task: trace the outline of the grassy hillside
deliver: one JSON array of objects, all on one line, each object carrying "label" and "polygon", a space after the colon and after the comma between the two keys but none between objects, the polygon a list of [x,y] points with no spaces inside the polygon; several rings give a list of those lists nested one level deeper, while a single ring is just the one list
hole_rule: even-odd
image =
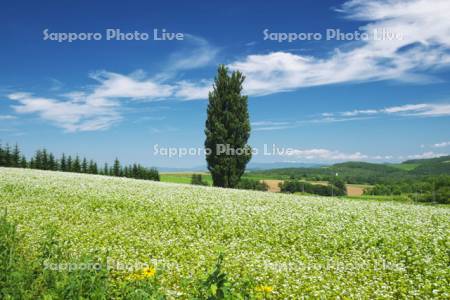
[{"label": "grassy hillside", "polygon": [[[65,245],[63,260],[70,262],[87,253],[99,253],[109,257],[110,261],[125,264],[149,263],[156,269],[163,293],[171,298],[190,299],[197,294],[196,287],[210,273],[219,254],[225,255],[223,265],[233,290],[248,290],[251,296],[257,299],[265,299],[333,298],[401,298],[405,297],[428,298],[435,297],[448,298],[450,294],[449,255],[450,208],[446,207],[425,206],[388,202],[345,200],[204,187],[89,175],[20,169],[0,168],[0,207],[7,208],[9,217],[18,223],[18,230],[24,241],[23,248],[32,259],[39,251],[38,245],[48,228],[54,228],[60,241]],[[111,271],[112,282],[120,281],[122,277]]]},{"label": "grassy hillside", "polygon": [[162,182],[181,183],[186,184],[190,184],[191,180],[192,174],[201,174],[204,181],[208,182],[211,186],[212,182],[212,179],[209,173],[199,172],[195,172],[191,173],[187,172],[162,172],[164,173],[160,173],[160,179]]},{"label": "grassy hillside", "polygon": [[446,156],[442,157],[430,159],[420,160],[407,161],[403,163],[408,164],[417,164],[417,167],[412,170],[412,173],[419,175],[427,175],[446,174],[450,174],[450,156]]},{"label": "grassy hillside", "polygon": [[366,183],[371,184],[392,178],[397,178],[405,175],[407,172],[401,169],[389,165],[377,164],[362,162],[347,162],[325,167],[315,168],[297,168],[277,169],[251,172],[246,176],[271,178],[284,180],[294,178],[298,179],[317,180],[322,180],[326,181],[334,177],[338,174],[340,178],[349,183],[364,184]]}]

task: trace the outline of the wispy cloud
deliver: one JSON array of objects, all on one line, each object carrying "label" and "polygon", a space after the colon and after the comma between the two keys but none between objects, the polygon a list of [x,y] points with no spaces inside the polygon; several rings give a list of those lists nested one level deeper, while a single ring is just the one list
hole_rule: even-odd
[{"label": "wispy cloud", "polygon": [[368,119],[370,117],[344,117],[322,116],[320,117],[312,117],[314,118],[309,117],[304,120],[298,121],[275,122],[271,121],[260,121],[252,123],[252,129],[255,131],[268,131],[288,129],[298,128],[299,127],[310,124],[319,124],[334,123],[364,120]]},{"label": "wispy cloud", "polygon": [[287,129],[296,128],[304,125],[311,124],[336,123],[354,121],[359,121],[377,118],[384,116],[413,117],[441,117],[450,116],[450,104],[440,103],[423,103],[421,104],[410,104],[388,107],[380,109],[367,109],[338,112],[324,112],[312,117],[311,116],[307,117],[303,120],[291,121],[272,121],[268,120],[255,122],[252,122],[253,130],[258,131],[266,131]]},{"label": "wispy cloud", "polygon": [[36,97],[27,93],[14,93],[7,96],[18,104],[12,106],[18,114],[28,114],[33,113],[37,114],[43,119],[49,121],[58,126],[64,128],[67,132],[82,131],[86,131],[103,130],[108,128],[121,119],[120,115],[117,110],[117,105],[113,102],[105,99],[93,98],[77,95],[69,95],[65,101],[48,98]]},{"label": "wispy cloud", "polygon": [[439,157],[449,155],[446,153],[436,153],[432,151],[404,156],[384,155],[369,155],[358,151],[354,152],[345,152],[338,150],[334,150],[322,148],[314,148],[310,149],[290,149],[285,151],[279,155],[289,159],[289,161],[302,162],[302,161],[325,162],[359,161],[387,162],[402,161],[406,159],[422,159]]},{"label": "wispy cloud", "polygon": [[49,80],[51,84],[50,91],[54,91],[53,92],[61,90],[63,87],[63,83],[60,81],[54,78],[50,78]]},{"label": "wispy cloud", "polygon": [[219,48],[212,45],[205,39],[191,34],[185,34],[184,44],[188,44],[189,45],[176,52],[170,55],[169,62],[166,68],[166,72],[195,69],[206,66],[211,64],[215,64],[215,61],[220,50]]},{"label": "wispy cloud", "polygon": [[11,107],[19,114],[37,114],[43,119],[51,122],[69,132],[84,131],[90,131],[106,129],[121,120],[121,108],[124,101],[157,101],[170,99],[177,100],[191,100],[207,98],[211,84],[205,81],[198,84],[181,81],[170,84],[163,83],[147,77],[141,70],[128,75],[104,71],[99,71],[89,75],[98,83],[86,91],[71,91],[53,98],[35,96],[29,93],[17,92],[9,94],[8,98],[17,102]]},{"label": "wispy cloud", "polygon": [[450,145],[450,141],[445,141],[447,142],[442,142],[433,144],[432,147],[436,148],[440,148],[449,147]]},{"label": "wispy cloud", "polygon": [[16,116],[10,115],[0,115],[0,121],[3,120],[13,120],[17,118]]},{"label": "wispy cloud", "polygon": [[336,50],[326,58],[298,55],[286,52],[274,52],[267,54],[254,54],[229,64],[230,68],[240,70],[247,76],[246,86],[246,92],[252,95],[264,95],[293,90],[304,87],[341,83],[386,80],[419,81],[429,81],[431,77],[426,74],[430,70],[450,66],[450,20],[446,12],[450,11],[450,2],[446,0],[436,0],[431,3],[425,0],[411,0],[407,1],[393,0],[352,0],[345,3],[338,11],[349,19],[369,22],[360,29],[371,36],[374,29],[388,28],[391,32],[402,34],[402,39],[370,39],[359,43],[354,46],[348,45]]},{"label": "wispy cloud", "polygon": [[[411,0],[407,1],[393,0],[349,0],[338,11],[348,19],[367,22],[361,29],[369,34],[376,28],[387,28],[393,32],[401,33],[404,39],[380,40],[374,39],[350,44],[335,50],[326,57],[305,56],[286,52],[274,52],[267,54],[252,54],[229,64],[230,69],[238,69],[246,75],[245,92],[253,96],[258,96],[293,90],[304,87],[341,83],[384,80],[428,81],[430,71],[450,66],[450,18],[446,15],[450,8],[450,2],[446,0],[434,0],[432,4],[425,0]],[[97,83],[88,89],[80,89],[49,97],[35,96],[31,94],[11,93],[8,98],[15,101],[14,110],[20,114],[35,114],[71,132],[107,129],[122,119],[121,108],[124,101],[189,100],[206,99],[212,84],[211,80],[179,79],[178,74],[191,69],[203,67],[215,63],[220,50],[202,38],[186,34],[190,46],[171,55],[164,70],[154,76],[149,76],[140,70],[128,75],[105,71],[100,71],[89,75]],[[380,114],[429,117],[450,115],[450,104],[413,104],[377,110],[368,109],[344,112],[340,114],[324,113],[320,118],[304,121],[308,123],[341,122],[374,117]],[[256,130],[275,130],[301,126],[304,122],[292,122],[285,124],[255,125]]]},{"label": "wispy cloud", "polygon": [[256,131],[265,131],[278,130],[291,128],[296,127],[298,126],[297,122],[277,121],[259,121],[255,122],[252,122],[251,125],[253,130]]},{"label": "wispy cloud", "polygon": [[292,158],[303,160],[326,161],[333,161],[354,160],[366,160],[370,157],[359,152],[349,153],[344,153],[339,151],[319,148],[317,149],[295,149],[285,155]]},{"label": "wispy cloud", "polygon": [[407,156],[408,159],[423,159],[434,158],[444,156],[450,155],[447,153],[436,153],[432,151],[428,151],[423,153],[418,154],[410,155]]},{"label": "wispy cloud", "polygon": [[[36,114],[41,118],[54,124],[69,132],[104,130],[111,127],[122,119],[122,108],[125,101],[155,101],[171,99],[176,100],[185,100],[206,99],[213,82],[209,80],[202,80],[194,82],[174,78],[177,72],[202,67],[215,62],[219,49],[209,44],[205,39],[193,35],[185,34],[188,46],[170,56],[169,61],[163,71],[155,76],[148,76],[144,71],[139,70],[127,75],[101,70],[88,75],[97,83],[85,89],[71,91],[50,97],[35,96],[30,93],[14,92],[8,95],[9,99],[15,101],[13,108],[17,114]],[[58,84],[58,91],[62,85],[62,83],[54,79]],[[51,91],[57,91],[52,87]]]},{"label": "wispy cloud", "polygon": [[322,148],[314,148],[310,149],[290,149],[290,151],[286,151],[281,155],[287,158],[291,161],[296,161],[300,162],[303,161],[326,162],[353,161],[392,161],[398,159],[391,155],[370,155],[362,153],[358,151],[354,152],[345,152],[341,151]]},{"label": "wispy cloud", "polygon": [[331,115],[339,115],[345,117],[349,117],[369,115],[371,116],[380,115],[393,115],[415,117],[435,117],[450,116],[450,104],[446,103],[422,103],[418,104],[408,104],[397,106],[388,107],[380,109],[373,109],[357,110],[335,113],[324,113]]},{"label": "wispy cloud", "polygon": [[144,71],[136,72],[127,76],[111,72],[101,71],[89,75],[92,79],[96,80],[99,84],[88,97],[92,99],[99,99],[99,100],[107,98],[128,98],[134,100],[156,100],[169,97],[174,93],[174,87],[170,85],[157,82],[151,79],[141,78],[145,76]]},{"label": "wispy cloud", "polygon": [[36,97],[28,93],[13,93],[8,95],[9,99],[13,100],[17,103],[12,106],[16,113],[23,114],[37,114],[43,119],[51,122],[69,132],[102,130],[107,129],[122,119],[120,111],[121,104],[119,100],[124,99],[132,101],[153,101],[168,97],[173,95],[175,87],[168,85],[155,82],[150,79],[141,78],[146,75],[141,72],[137,72],[127,76],[115,73],[103,71],[99,71],[90,75],[90,77],[98,82],[91,91],[74,91],[61,95],[57,98]]},{"label": "wispy cloud", "polygon": [[208,80],[202,80],[198,82],[179,81],[176,85],[176,90],[173,97],[180,99],[185,100],[193,100],[206,99],[208,98],[208,94],[212,89],[212,82]]}]

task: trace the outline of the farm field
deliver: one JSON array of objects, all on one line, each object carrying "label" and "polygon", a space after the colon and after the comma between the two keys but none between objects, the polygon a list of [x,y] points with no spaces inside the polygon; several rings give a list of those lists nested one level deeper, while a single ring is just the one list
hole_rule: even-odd
[{"label": "farm field", "polygon": [[48,227],[54,227],[66,247],[65,259],[68,263],[85,254],[100,253],[121,264],[150,263],[156,270],[163,293],[170,299],[191,299],[197,294],[196,286],[212,270],[219,255],[224,254],[223,269],[227,274],[232,289],[248,289],[255,299],[337,298],[359,299],[378,298],[435,298],[446,299],[450,297],[449,249],[450,245],[450,210],[448,206],[415,205],[408,203],[314,197],[216,188],[90,175],[24,169],[0,168],[0,207],[7,210],[9,217],[18,224],[18,231],[24,238],[24,247],[31,258],[37,255],[39,243]]},{"label": "farm field", "polygon": [[[161,172],[160,175],[160,179],[162,182],[179,183],[190,184],[191,182],[191,175],[195,173],[184,172]],[[211,186],[212,182],[211,176],[207,173],[200,172],[196,172],[195,174],[201,174],[204,181],[208,182]]]},{"label": "farm field", "polygon": [[[191,184],[191,176],[195,173],[183,172],[162,172],[160,175],[162,182],[181,183],[186,184]],[[265,182],[268,186],[268,192],[280,192],[279,184],[285,180],[275,179],[269,176],[254,176],[251,174],[247,174],[243,176],[244,179],[248,179],[257,180]],[[361,196],[366,188],[370,187],[370,185],[356,184],[347,184],[347,191],[349,196]],[[202,174],[202,179],[210,185],[212,185],[212,180],[211,176],[207,173],[198,172],[197,174]],[[325,181],[307,181],[313,184],[321,184],[326,185],[329,184]]]}]

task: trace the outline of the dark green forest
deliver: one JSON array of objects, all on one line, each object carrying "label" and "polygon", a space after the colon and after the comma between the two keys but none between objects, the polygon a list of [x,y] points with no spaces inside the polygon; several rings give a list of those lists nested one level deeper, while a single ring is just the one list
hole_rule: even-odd
[{"label": "dark green forest", "polygon": [[4,146],[0,145],[0,166],[7,167],[12,167],[27,168],[45,170],[68,172],[93,174],[132,178],[139,179],[159,181],[160,178],[158,170],[154,168],[146,168],[139,164],[135,164],[123,166],[117,157],[111,167],[106,163],[102,166],[98,166],[97,161],[89,160],[84,157],[74,156],[63,154],[58,158],[52,153],[45,149],[37,150],[34,155],[28,160],[22,153],[18,145],[11,147],[7,144]]}]

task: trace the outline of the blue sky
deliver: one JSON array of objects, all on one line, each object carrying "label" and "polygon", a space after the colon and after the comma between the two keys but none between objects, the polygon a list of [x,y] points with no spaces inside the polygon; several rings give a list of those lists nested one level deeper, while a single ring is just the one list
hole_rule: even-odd
[{"label": "blue sky", "polygon": [[[250,144],[260,152],[252,158],[254,162],[312,162],[329,163],[350,160],[382,162],[443,155],[450,152],[450,20],[447,15],[450,5],[448,1],[397,0],[307,1],[253,1],[237,2],[173,1],[169,2],[143,1],[74,1],[70,3],[55,1],[4,3],[0,12],[0,34],[3,41],[0,48],[0,137],[3,143],[19,143],[27,156],[42,146],[56,153],[79,154],[102,162],[111,161],[117,156],[125,162],[138,162],[148,165],[171,167],[191,167],[205,164],[202,154],[171,158],[154,152],[154,147],[198,148],[203,146],[207,98],[218,64],[225,64],[232,70],[241,70],[246,76],[245,91],[249,96],[249,106],[252,128]],[[385,29],[397,37],[361,40],[326,38],[326,29],[337,29],[344,33],[373,33],[375,29]],[[56,41],[44,38],[44,29],[49,33],[102,33],[101,40]],[[119,29],[123,33],[136,31],[149,34],[149,40],[106,40],[105,30],[109,28]],[[278,33],[321,33],[321,39],[279,41]],[[153,41],[153,29],[184,34],[183,40]],[[291,148],[293,152],[264,155],[264,144],[282,149]],[[264,30],[272,35],[266,40]]]}]

